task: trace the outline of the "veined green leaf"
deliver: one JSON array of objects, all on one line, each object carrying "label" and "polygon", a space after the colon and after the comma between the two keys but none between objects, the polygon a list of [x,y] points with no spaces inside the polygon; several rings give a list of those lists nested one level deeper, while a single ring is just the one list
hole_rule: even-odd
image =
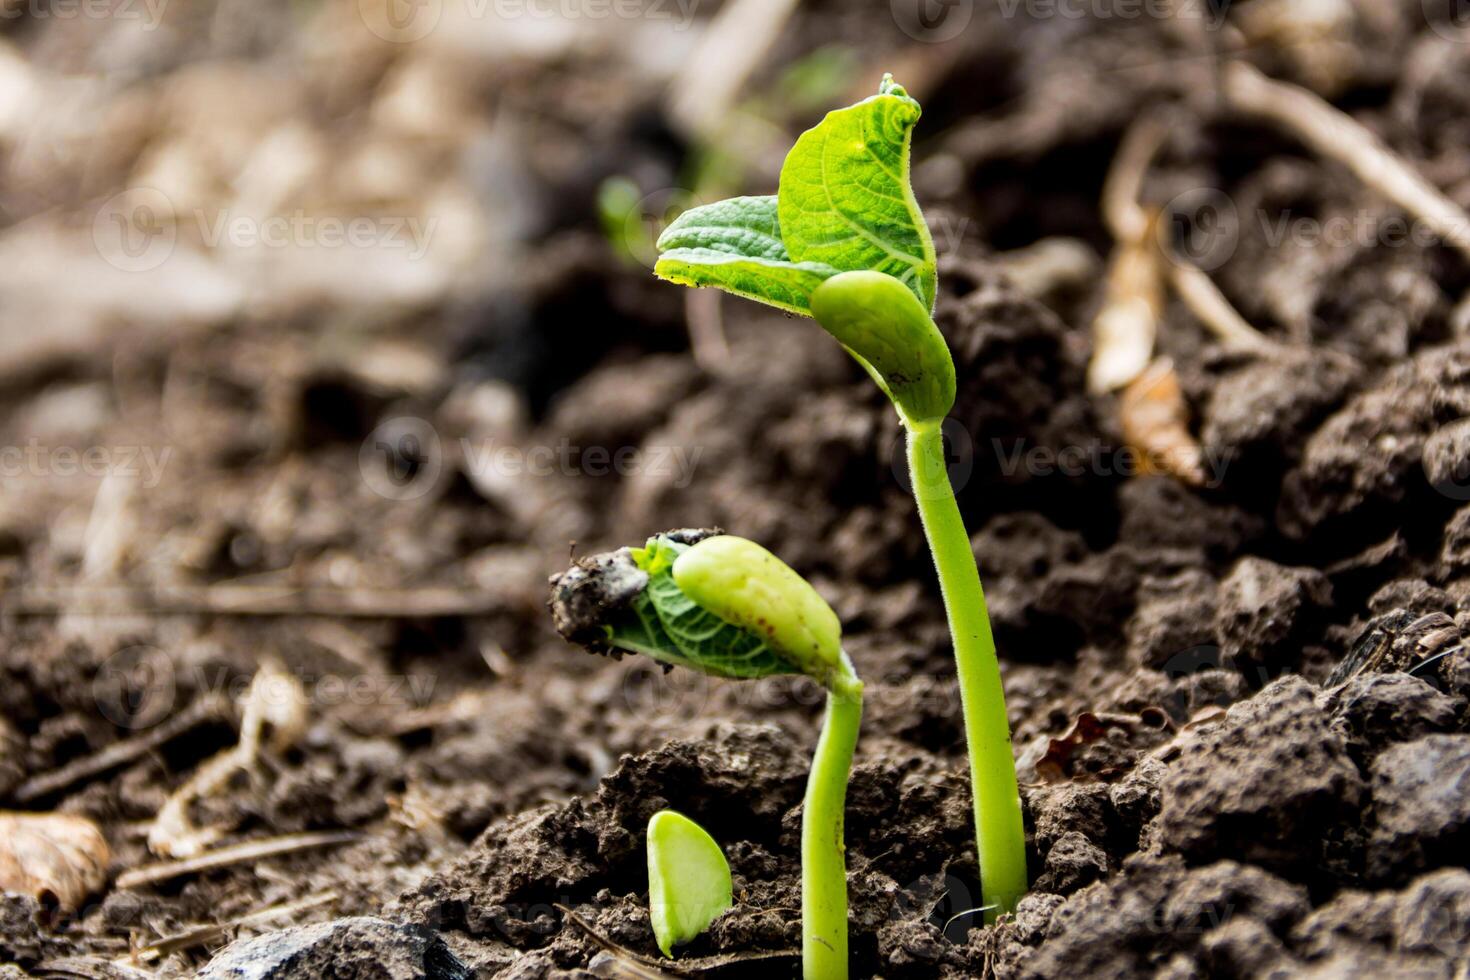
[{"label": "veined green leaf", "polygon": [[800,315],[809,316],[809,297],[814,290],[840,270],[815,262],[796,263],[757,257],[748,257],[708,248],[677,248],[663,253],[655,267],[655,274],[675,284],[696,287],[714,287]]},{"label": "veined green leaf", "polygon": [[789,255],[781,238],[776,196],[771,195],[733,198],[686,210],[664,230],[657,243],[660,253],[676,249],[705,249],[750,258],[760,258],[776,261],[789,261]]},{"label": "veined green leaf", "polygon": [[682,285],[715,287],[801,315],[809,315],[809,294],[836,270],[818,263],[792,263],[780,234],[777,200],[774,196],[734,198],[691,209],[672,222],[657,241],[661,256],[655,268],[656,275]]},{"label": "veined green leaf", "polygon": [[819,262],[844,271],[877,271],[890,275],[911,289],[929,311],[933,309],[937,282],[935,252],[930,234],[911,188],[909,157],[912,131],[921,114],[919,104],[887,76],[879,94],[850,107],[830,112],[821,123],[801,136],[788,155],[781,171],[778,195],[778,217],[783,241],[792,262]]},{"label": "veined green leaf", "polygon": [[655,537],[642,549],[633,550],[634,561],[650,576],[647,587],[632,601],[630,611],[610,627],[608,644],[675,665],[684,666],[718,677],[745,679],[795,673],[799,670],[778,654],[760,636],[727,622],[699,605],[681,590],[671,574],[675,560],[691,547],[662,537]]}]

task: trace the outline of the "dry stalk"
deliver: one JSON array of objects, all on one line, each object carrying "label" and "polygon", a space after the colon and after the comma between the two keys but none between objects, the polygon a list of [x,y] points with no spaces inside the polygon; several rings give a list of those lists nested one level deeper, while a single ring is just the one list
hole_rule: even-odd
[{"label": "dry stalk", "polygon": [[1470,215],[1438,190],[1411,165],[1364,126],[1307,89],[1268,78],[1252,66],[1236,60],[1225,67],[1223,78],[1224,95],[1235,108],[1273,123],[1325,157],[1336,160],[1350,169],[1363,183],[1425,223],[1440,238],[1470,258]]}]

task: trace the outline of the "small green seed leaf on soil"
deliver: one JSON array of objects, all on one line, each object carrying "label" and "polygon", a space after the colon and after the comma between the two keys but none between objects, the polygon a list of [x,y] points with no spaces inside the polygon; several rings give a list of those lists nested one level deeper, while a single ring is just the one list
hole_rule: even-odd
[{"label": "small green seed leaf on soil", "polygon": [[673,947],[689,942],[704,932],[717,917],[730,908],[733,902],[732,880],[729,866],[718,844],[705,830],[688,818],[670,809],[654,814],[648,825],[647,843],[650,918],[658,946],[665,956],[673,957]]},{"label": "small green seed leaf on soil", "polygon": [[877,95],[852,106],[829,113],[821,123],[801,136],[786,158],[779,180],[778,213],[782,238],[793,262],[820,262],[843,271],[874,270],[893,276],[913,291],[928,311],[933,309],[937,283],[936,258],[931,236],[910,186],[910,149],[912,132],[921,115],[920,105],[888,77]]}]

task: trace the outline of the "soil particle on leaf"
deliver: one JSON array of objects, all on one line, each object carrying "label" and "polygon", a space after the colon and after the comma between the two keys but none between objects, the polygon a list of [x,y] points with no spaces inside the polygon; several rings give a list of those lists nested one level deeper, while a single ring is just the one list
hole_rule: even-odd
[{"label": "soil particle on leaf", "polygon": [[1184,733],[1172,748],[1175,754],[1160,785],[1161,805],[1156,831],[1161,847],[1197,861],[1230,857],[1289,874],[1320,866],[1325,830],[1351,817],[1364,794],[1363,779],[1348,754],[1345,738],[1333,730],[1326,715],[1315,702],[1315,688],[1299,678],[1289,677],[1275,682],[1253,698],[1232,706],[1222,720]]},{"label": "soil particle on leaf", "polygon": [[604,640],[604,626],[625,609],[648,584],[648,574],[638,568],[627,548],[579,559],[570,569],[552,577],[550,607],[555,628],[569,643],[594,644]]},{"label": "soil particle on leaf", "polygon": [[1372,764],[1372,798],[1376,823],[1369,843],[1368,871],[1375,880],[1390,881],[1414,872],[1437,867],[1461,858],[1470,844],[1470,735],[1436,734],[1392,746],[1379,754]]}]

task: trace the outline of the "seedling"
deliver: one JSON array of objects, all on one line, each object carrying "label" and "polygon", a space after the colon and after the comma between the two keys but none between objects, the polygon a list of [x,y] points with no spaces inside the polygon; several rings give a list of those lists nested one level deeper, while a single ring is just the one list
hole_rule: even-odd
[{"label": "seedling", "polygon": [[704,932],[714,920],[732,905],[732,882],[729,866],[718,844],[703,828],[685,816],[671,810],[662,810],[650,819],[647,832],[650,919],[658,946],[665,956],[673,958],[673,947],[689,942]]},{"label": "seedling", "polygon": [[841,647],[841,625],[835,613],[810,584],[768,550],[746,539],[703,531],[677,531],[651,538],[645,547],[586,558],[553,580],[551,606],[558,630],[568,639],[600,652],[644,654],[665,664],[687,667],[713,676],[742,679],[802,673],[820,683],[828,691],[826,713],[805,794],[802,833],[803,976],[808,980],[842,980],[848,976],[847,903],[843,821],[847,784],[860,724],[863,687]]},{"label": "seedling", "polygon": [[688,211],[671,223],[659,240],[658,276],[688,286],[715,287],[817,320],[853,356],[892,401],[906,429],[913,490],[940,581],[955,650],[970,759],[979,862],[988,920],[1014,908],[1027,886],[1023,825],[1003,690],[987,608],[969,538],[947,477],[941,426],[955,399],[955,371],[951,354],[932,317],[938,282],[933,241],[909,184],[911,133],[921,114],[920,105],[887,75],[876,96],[832,113],[800,137],[783,164],[776,196],[734,198]]}]

